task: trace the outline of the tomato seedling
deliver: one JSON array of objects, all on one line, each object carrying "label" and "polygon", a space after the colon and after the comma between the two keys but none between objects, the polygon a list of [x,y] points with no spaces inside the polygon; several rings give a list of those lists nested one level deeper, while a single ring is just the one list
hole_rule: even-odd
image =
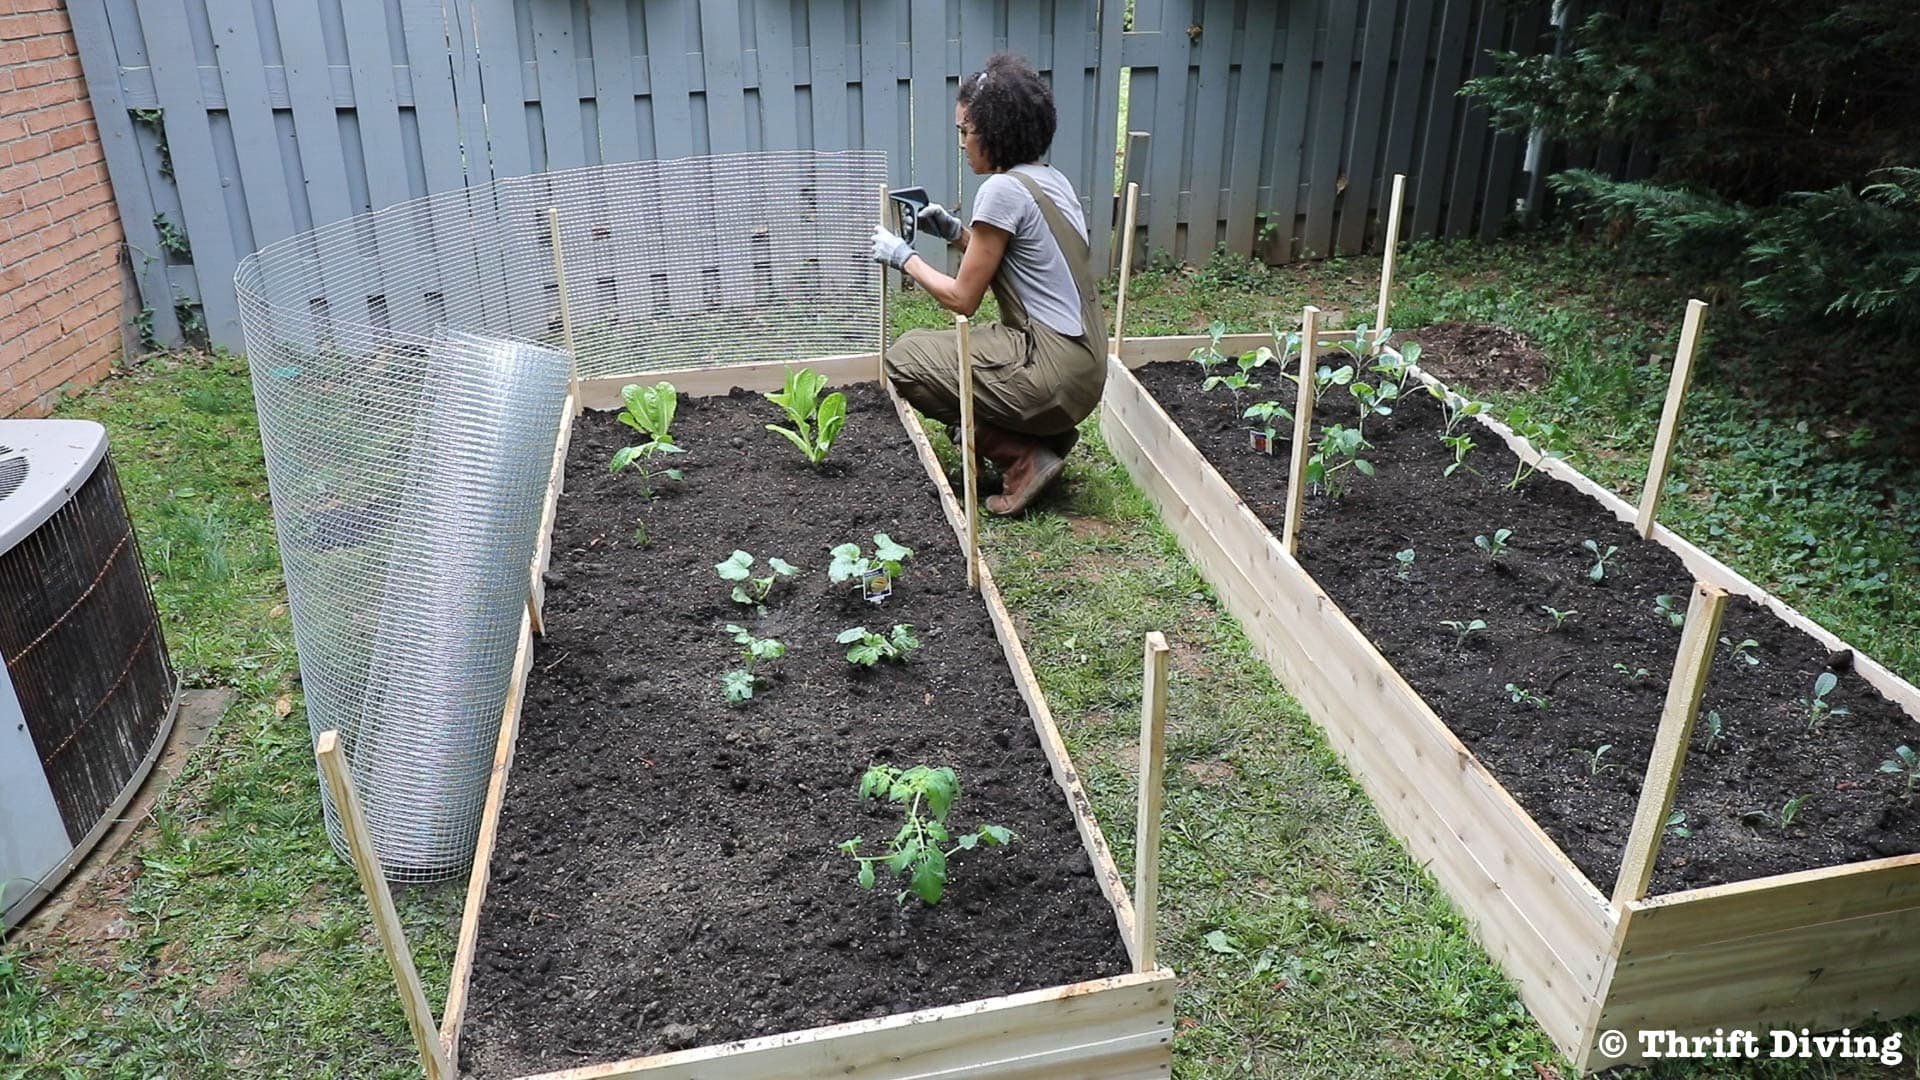
[{"label": "tomato seedling", "polygon": [[869,767],[861,779],[859,799],[877,798],[904,805],[906,820],[883,854],[863,857],[858,850],[864,838],[857,836],[838,845],[859,863],[858,880],[862,888],[873,889],[877,880],[876,864],[884,865],[894,875],[907,877],[907,885],[895,897],[902,905],[911,894],[930,906],[941,902],[947,882],[948,860],[958,852],[984,846],[1005,846],[1017,838],[1015,832],[1000,825],[984,824],[972,832],[952,837],[947,825],[948,814],[961,791],[953,768],[918,766],[903,771],[885,763]]}]

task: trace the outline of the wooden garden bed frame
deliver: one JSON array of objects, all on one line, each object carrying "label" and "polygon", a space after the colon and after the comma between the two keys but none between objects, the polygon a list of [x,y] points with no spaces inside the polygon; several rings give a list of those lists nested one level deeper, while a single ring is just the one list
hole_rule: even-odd
[{"label": "wooden garden bed frame", "polygon": [[[1887,858],[1651,897],[1640,895],[1654,852],[1628,847],[1627,864],[1642,862],[1639,887],[1610,898],[1594,886],[1402,677],[1228,484],[1131,373],[1155,361],[1185,360],[1207,337],[1128,338],[1112,357],[1099,421],[1103,436],[1278,676],[1317,721],[1396,835],[1442,885],[1558,1048],[1582,1071],[1640,1062],[1639,1030],[1708,1034],[1719,1028],[1765,1032],[1772,1027],[1819,1031],[1920,1012],[1920,855]],[[1851,647],[1781,601],[1612,493],[1484,415],[1476,418],[1543,473],[1573,486],[1680,557],[1705,592],[1748,596],[1832,650]],[[1655,808],[1654,844],[1683,754],[1665,756],[1658,743],[1637,824]],[[1855,672],[1918,719],[1920,690],[1855,651]],[[1241,335],[1220,343],[1228,355],[1272,342],[1270,335]],[[1655,459],[1660,473],[1672,441],[1669,421]],[[1626,1036],[1625,1053],[1611,1054],[1615,1030]]]}]

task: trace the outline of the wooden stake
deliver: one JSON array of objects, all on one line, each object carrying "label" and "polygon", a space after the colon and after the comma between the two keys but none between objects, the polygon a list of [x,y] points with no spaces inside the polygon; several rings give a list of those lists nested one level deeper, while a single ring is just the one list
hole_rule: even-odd
[{"label": "wooden stake", "polygon": [[428,1080],[451,1080],[455,1076],[444,1054],[430,1010],[356,796],[347,761],[337,730],[324,731],[315,746],[320,772],[330,794],[337,820],[347,841],[358,876],[370,902],[376,931],[400,992],[401,1001]]},{"label": "wooden stake", "polygon": [[1155,929],[1157,918],[1157,887],[1164,780],[1168,645],[1162,633],[1157,631],[1145,635],[1138,810],[1136,834],[1136,866],[1134,894],[1136,947],[1134,953],[1136,973],[1150,971],[1156,966]]},{"label": "wooden stake", "polygon": [[578,364],[573,327],[571,318],[559,213],[558,208],[550,207],[548,213],[549,226],[563,340],[570,364],[569,390],[578,398]]},{"label": "wooden stake", "polygon": [[1644,897],[1650,881],[1693,730],[1728,595],[1724,589],[1696,581],[1691,597],[1682,638],[1634,821],[1612,897],[1615,908]]},{"label": "wooden stake", "polygon": [[1684,398],[1691,381],[1693,356],[1707,305],[1698,299],[1691,299],[1688,303],[1681,336],[1651,459],[1647,481],[1642,490],[1636,529],[1643,539],[1650,537],[1662,496]]},{"label": "wooden stake", "polygon": [[[883,368],[888,344],[888,284],[887,275],[888,265],[883,262],[879,264],[879,309],[878,350]],[[891,204],[887,186],[883,183],[879,189],[879,220],[883,227],[889,223]]]},{"label": "wooden stake", "polygon": [[1405,183],[1405,174],[1394,174],[1387,231],[1383,253],[1381,280],[1374,330],[1373,351],[1377,352],[1384,340],[1387,329],[1388,308],[1394,273]]},{"label": "wooden stake", "polygon": [[1129,182],[1126,191],[1119,283],[1111,355],[1119,357],[1125,341],[1123,331],[1130,277],[1136,225],[1137,202],[1139,189],[1138,183]]},{"label": "wooden stake", "polygon": [[[1129,131],[1121,147],[1118,173],[1119,181],[1123,187],[1132,182],[1131,173],[1132,162],[1143,158],[1150,139],[1150,133],[1138,131]],[[1116,237],[1116,241],[1111,250],[1116,253],[1120,252],[1125,241],[1125,237]],[[1129,225],[1129,236],[1132,229]]]},{"label": "wooden stake", "polygon": [[1310,435],[1315,396],[1317,307],[1309,305],[1303,311],[1298,397],[1296,407],[1290,473],[1282,542],[1284,550],[1290,555],[1297,555],[1298,535],[1303,517],[1307,470],[1311,452]]},{"label": "wooden stake", "polygon": [[964,315],[956,315],[958,344],[961,445],[963,480],[963,507],[965,514],[967,534],[967,582],[970,588],[977,588],[979,583],[979,509],[977,503],[977,478],[975,409],[973,394],[973,364],[970,348],[970,319]]}]

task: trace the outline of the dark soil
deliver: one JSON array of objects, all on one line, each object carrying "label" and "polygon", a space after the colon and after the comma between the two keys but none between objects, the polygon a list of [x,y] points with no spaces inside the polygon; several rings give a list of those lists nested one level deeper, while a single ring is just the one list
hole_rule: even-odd
[{"label": "dark soil", "polygon": [[[630,433],[609,414],[585,414],[575,426],[546,592],[547,636],[538,641],[480,929],[462,1063],[478,1077],[516,1076],[1065,984],[1127,971],[1125,949],[981,603],[966,589],[964,561],[927,477],[882,391],[869,386],[850,391],[850,422],[824,473],[816,474],[787,442],[762,428],[779,415],[755,393],[683,402],[675,430],[687,479],[646,500],[635,475],[609,475],[606,463]],[[897,902],[888,880],[865,892],[839,842],[864,835],[868,854],[900,826],[900,810],[857,800],[860,774],[871,763],[953,765],[963,788],[949,820],[956,832],[995,822],[1019,834],[1011,848],[955,855],[946,898],[936,907]],[[892,598],[876,608],[826,577],[829,547],[884,531],[915,550]],[[712,567],[736,548],[793,562],[801,573],[775,586],[760,616],[736,604]],[[755,699],[738,709],[723,703],[720,675],[739,662],[729,622],[789,646]],[[923,646],[904,664],[855,669],[834,637],[855,624],[879,629],[911,623]],[[644,520],[647,544],[635,546],[635,519]]]},{"label": "dark soil", "polygon": [[1421,368],[1460,392],[1533,392],[1547,384],[1549,374],[1545,354],[1524,336],[1509,328],[1493,324],[1448,322],[1430,325],[1401,335],[1407,340],[1419,343],[1422,350],[1418,362]]},{"label": "dark soil", "polygon": [[[1611,891],[1631,824],[1681,635],[1654,603],[1665,594],[1683,614],[1693,582],[1679,559],[1570,486],[1537,474],[1509,491],[1517,460],[1494,435],[1468,422],[1480,444],[1467,461],[1476,470],[1442,478],[1453,453],[1438,440],[1443,421],[1437,403],[1423,393],[1405,397],[1393,415],[1364,425],[1376,477],[1355,476],[1351,493],[1338,501],[1310,493],[1301,535],[1302,564],[1601,891]],[[1902,780],[1878,770],[1898,745],[1920,745],[1916,723],[1818,643],[1744,598],[1730,601],[1676,803],[1692,836],[1667,835],[1657,864],[1653,892],[1666,892],[1920,851],[1920,808],[1902,801]],[[1224,390],[1202,393],[1196,365],[1165,362],[1140,369],[1139,378],[1248,505],[1278,535],[1283,519],[1290,445],[1282,438],[1271,457],[1251,452],[1238,406]],[[1840,673],[1829,704],[1850,710],[1810,732],[1807,704],[1819,672]],[[1354,424],[1352,396],[1336,388],[1321,400],[1315,422]],[[1617,548],[1600,582],[1590,581],[1585,539]],[[1514,530],[1503,557],[1491,560],[1473,542],[1502,528]],[[1443,620],[1487,622],[1463,647]],[[1546,707],[1512,700],[1509,683],[1547,698]],[[1719,714],[1724,734],[1708,748],[1708,712]],[[1779,823],[1786,802],[1807,796],[1791,825]],[[1394,553],[1411,547],[1417,555],[1404,580]],[[1558,632],[1544,606],[1576,612]],[[1733,646],[1750,639],[1754,665],[1739,659]],[[1596,768],[1590,752],[1608,746]]]}]

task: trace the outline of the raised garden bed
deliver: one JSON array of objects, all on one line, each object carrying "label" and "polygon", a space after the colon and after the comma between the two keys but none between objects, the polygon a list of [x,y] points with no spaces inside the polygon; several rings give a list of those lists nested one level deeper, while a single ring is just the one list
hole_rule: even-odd
[{"label": "raised garden bed", "polygon": [[[1437,411],[1423,393],[1366,425],[1376,477],[1357,477],[1346,499],[1308,498],[1297,559],[1276,536],[1284,531],[1288,443],[1255,455],[1224,389],[1199,396],[1198,367],[1180,362],[1206,338],[1130,340],[1112,365],[1101,423],[1107,439],[1284,681],[1318,719],[1394,830],[1458,902],[1545,1029],[1574,1063],[1590,1069],[1639,1060],[1635,1029],[1828,1028],[1920,1010],[1920,829],[1896,779],[1877,770],[1898,744],[1920,743],[1920,693],[1663,527],[1639,542],[1632,507],[1483,418],[1469,427],[1482,445],[1468,461],[1484,474],[1440,475],[1453,456],[1439,443]],[[1620,869],[1681,634],[1653,602],[1662,595],[1681,613],[1695,579],[1733,594],[1701,713],[1720,713],[1723,735],[1705,750],[1708,722],[1698,725],[1676,801],[1693,836],[1669,835],[1655,864],[1654,895],[1613,902],[1603,893]],[[1830,660],[1841,676],[1827,703],[1852,710],[1809,733],[1807,699]],[[1597,584],[1581,540],[1619,548]],[[1328,394],[1318,418],[1352,426],[1348,394]],[[1511,528],[1506,554],[1492,559],[1473,539]],[[1520,458],[1542,470],[1513,493],[1503,488]],[[1612,1029],[1629,1034],[1624,1054],[1607,1054],[1599,1036]],[[1176,361],[1141,377],[1166,395],[1165,407],[1128,368]],[[1486,622],[1463,643],[1441,620]],[[1556,633],[1546,607],[1580,612]],[[1788,799],[1807,795],[1789,825],[1778,821]],[[1414,549],[1410,569],[1394,553]]]},{"label": "raised garden bed", "polygon": [[[756,392],[780,387],[784,365],[750,365],[581,383],[577,399],[589,409],[615,409],[623,383],[672,381],[684,396],[675,429],[686,479],[645,500],[633,475],[608,475],[606,460],[633,435],[606,412],[584,412],[557,449],[551,541],[534,562],[539,580],[507,713],[441,1037],[465,1076],[836,1076],[1036,1076],[1069,1061],[1083,1076],[1164,1076],[1170,1067],[1172,973],[1133,970],[1134,911],[985,567],[976,596],[966,583],[965,524],[915,416],[879,383],[876,355],[812,364],[850,393],[849,427],[821,472],[763,425],[780,417]],[[962,790],[951,819],[959,832],[992,821],[1019,834],[1011,847],[958,854],[942,903],[897,905],[884,869],[875,891],[861,890],[841,840],[890,837],[901,815],[856,799],[861,772],[877,762],[955,766]],[[891,598],[877,608],[826,577],[829,547],[879,532],[915,549]],[[728,623],[787,644],[751,701],[733,708],[722,699],[721,674],[738,663]],[[733,601],[713,566],[737,548],[797,565],[756,612]],[[903,664],[856,670],[834,638],[847,627],[911,624],[922,646]]]}]

